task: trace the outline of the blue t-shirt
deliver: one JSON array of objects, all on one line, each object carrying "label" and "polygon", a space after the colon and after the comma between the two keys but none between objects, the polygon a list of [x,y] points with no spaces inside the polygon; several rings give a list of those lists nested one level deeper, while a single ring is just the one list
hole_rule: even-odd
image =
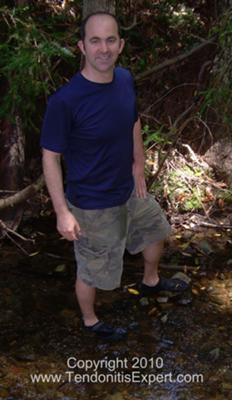
[{"label": "blue t-shirt", "polygon": [[130,196],[134,186],[132,173],[133,153],[133,130],[134,124],[138,117],[136,107],[136,98],[134,89],[133,78],[128,70],[117,66],[114,71],[113,81],[109,83],[97,83],[87,80],[79,71],[69,82],[50,97],[43,124],[41,139],[41,146],[48,150],[63,154],[67,170],[67,179],[66,196],[71,203],[77,207],[85,209],[99,209],[117,206],[126,202]]}]

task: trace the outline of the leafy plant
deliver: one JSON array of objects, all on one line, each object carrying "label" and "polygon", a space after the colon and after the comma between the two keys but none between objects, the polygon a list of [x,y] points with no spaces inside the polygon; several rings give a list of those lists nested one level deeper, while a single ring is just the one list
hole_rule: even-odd
[{"label": "leafy plant", "polygon": [[232,126],[232,105],[231,101],[232,83],[232,55],[231,51],[232,39],[232,25],[231,21],[232,17],[232,12],[231,10],[223,15],[218,25],[213,28],[211,34],[217,36],[220,49],[215,59],[212,73],[212,77],[209,88],[203,93],[204,97],[204,101],[202,107],[201,112],[204,116],[209,108],[213,109],[217,114],[222,122],[226,125],[230,127]]},{"label": "leafy plant", "polygon": [[38,106],[39,99],[44,98],[63,81],[57,67],[62,61],[74,64],[75,55],[70,47],[63,45],[61,40],[58,41],[55,32],[51,33],[46,32],[30,14],[31,10],[27,7],[10,10],[4,7],[0,9],[1,17],[1,24],[4,24],[4,30],[1,31],[2,35],[0,47],[0,78],[5,84],[5,92],[1,104],[0,117],[6,116],[14,120],[16,114],[19,114],[24,126],[33,126],[33,120],[32,116]]}]

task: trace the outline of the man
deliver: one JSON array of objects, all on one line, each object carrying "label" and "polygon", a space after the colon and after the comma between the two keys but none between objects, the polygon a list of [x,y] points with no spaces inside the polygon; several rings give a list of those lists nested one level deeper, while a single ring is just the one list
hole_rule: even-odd
[{"label": "man", "polygon": [[[126,333],[125,329],[108,325],[98,319],[94,309],[96,289],[111,290],[119,286],[122,270],[122,259],[125,248],[133,254],[143,251],[144,260],[144,275],[141,289],[144,294],[151,294],[163,290],[185,290],[185,284],[177,280],[165,280],[158,277],[158,265],[163,247],[163,242],[170,232],[170,228],[159,206],[147,192],[144,175],[144,155],[141,134],[140,121],[137,114],[133,80],[128,70],[114,66],[124,46],[124,40],[120,38],[118,22],[113,15],[103,12],[99,12],[90,15],[83,21],[81,29],[81,40],[77,43],[85,59],[84,68],[74,76],[69,83],[56,92],[50,99],[44,121],[41,140],[43,151],[43,166],[46,182],[57,217],[57,229],[64,238],[74,242],[74,246],[77,265],[76,293],[82,314],[85,329],[107,339],[121,339]],[[67,167],[67,181],[66,196],[64,192],[60,161],[62,153]]]}]

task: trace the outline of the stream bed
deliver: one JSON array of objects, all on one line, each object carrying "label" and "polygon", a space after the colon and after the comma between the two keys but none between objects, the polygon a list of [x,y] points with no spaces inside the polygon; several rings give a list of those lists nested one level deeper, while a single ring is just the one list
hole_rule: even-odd
[{"label": "stream bed", "polygon": [[184,294],[172,297],[168,294],[152,298],[140,298],[133,286],[142,279],[142,255],[135,256],[125,255],[122,288],[109,292],[98,292],[97,311],[107,322],[127,327],[129,332],[127,338],[121,342],[109,343],[86,334],[82,327],[82,323],[74,292],[75,276],[75,266],[71,244],[59,238],[55,232],[55,222],[49,218],[42,218],[29,220],[21,227],[21,233],[34,239],[34,243],[19,243],[30,255],[25,254],[9,240],[1,240],[0,280],[0,399],[15,400],[85,400],[89,399],[120,400],[217,400],[232,399],[232,272],[231,231],[219,233],[212,229],[195,232],[184,232],[180,229],[175,231],[163,257],[161,273],[166,276],[172,276],[179,268],[191,281],[191,289]]}]

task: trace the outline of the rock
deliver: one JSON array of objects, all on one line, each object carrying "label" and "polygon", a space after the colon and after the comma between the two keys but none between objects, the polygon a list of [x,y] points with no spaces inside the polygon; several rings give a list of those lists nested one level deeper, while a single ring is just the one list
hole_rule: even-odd
[{"label": "rock", "polygon": [[166,314],[164,315],[159,319],[163,322],[161,323],[166,323],[168,319],[168,314]]},{"label": "rock", "polygon": [[149,305],[149,301],[147,297],[142,297],[139,301],[139,302],[141,306],[145,306]]},{"label": "rock", "polygon": [[166,348],[174,345],[174,342],[171,340],[166,338],[162,338],[161,343],[160,341],[161,346]]},{"label": "rock", "polygon": [[128,329],[131,330],[137,329],[139,327],[139,323],[135,321],[133,322],[128,325]]},{"label": "rock", "polygon": [[192,297],[193,296],[189,296],[187,297],[183,297],[177,300],[176,304],[181,305],[187,305],[191,304],[193,300]]},{"label": "rock", "polygon": [[210,166],[216,171],[217,175],[219,175],[221,179],[225,180],[228,184],[232,184],[232,140],[228,138],[220,140],[213,144],[210,148],[205,154],[203,158],[208,164]]},{"label": "rock", "polygon": [[36,357],[34,353],[32,348],[28,346],[28,347],[26,346],[19,349],[18,350],[14,355],[17,360],[22,361],[29,361],[27,362],[35,361],[36,359]]},{"label": "rock", "polygon": [[172,276],[172,279],[179,279],[187,283],[188,285],[191,281],[191,278],[184,273],[182,272],[178,272]]},{"label": "rock", "polygon": [[232,383],[223,382],[222,385],[222,389],[228,391],[232,392]]},{"label": "rock", "polygon": [[214,349],[209,352],[209,356],[210,360],[214,361],[218,360],[218,359],[220,355],[220,348],[216,348]]},{"label": "rock", "polygon": [[66,271],[66,265],[65,264],[61,264],[59,265],[55,268],[55,272],[58,273],[65,273]]},{"label": "rock", "polygon": [[158,303],[167,303],[169,299],[168,297],[164,296],[158,296],[160,297],[156,297],[158,298],[156,299]]},{"label": "rock", "polygon": [[9,393],[8,390],[2,387],[0,389],[0,399],[6,399]]}]

